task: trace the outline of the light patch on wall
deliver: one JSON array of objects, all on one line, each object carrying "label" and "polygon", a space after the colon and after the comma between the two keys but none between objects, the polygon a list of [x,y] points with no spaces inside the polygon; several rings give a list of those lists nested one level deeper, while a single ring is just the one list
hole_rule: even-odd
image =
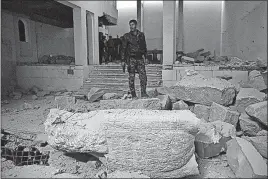
[{"label": "light patch on wall", "polygon": [[137,4],[137,1],[117,1],[117,9],[133,8],[136,8]]}]

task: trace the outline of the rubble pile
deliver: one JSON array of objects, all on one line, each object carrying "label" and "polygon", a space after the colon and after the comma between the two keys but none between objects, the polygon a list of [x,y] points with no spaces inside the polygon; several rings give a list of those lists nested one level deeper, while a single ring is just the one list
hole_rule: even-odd
[{"label": "rubble pile", "polygon": [[[85,106],[86,110],[76,110],[79,100],[72,96],[55,97],[59,109],[51,109],[45,123],[45,129],[49,138],[48,143],[62,155],[68,155],[61,152],[81,154],[86,153],[95,157],[100,161],[101,167],[93,167],[92,172],[95,176],[113,176],[116,172],[129,176],[138,171],[137,177],[144,176],[156,178],[167,177],[182,177],[199,174],[196,161],[226,156],[226,161],[232,173],[227,175],[239,177],[262,177],[267,176],[267,171],[263,169],[267,167],[266,161],[267,157],[267,100],[266,96],[259,87],[258,82],[263,81],[259,78],[256,83],[249,88],[240,87],[239,92],[236,87],[226,80],[219,78],[206,78],[199,74],[194,73],[184,76],[177,84],[170,87],[161,87],[154,89],[148,89],[151,98],[132,100],[130,94],[120,95],[106,92],[96,88],[91,89],[87,95],[87,104],[96,104],[95,109]],[[79,172],[87,176],[87,172],[80,170]],[[246,167],[247,172],[240,172]],[[262,167],[258,168],[258,163],[261,163]],[[74,173],[79,170],[76,170],[68,173]],[[70,160],[65,156],[66,160]]]},{"label": "rubble pile", "polygon": [[186,64],[196,64],[209,66],[213,66],[217,65],[220,66],[220,69],[226,69],[247,70],[265,70],[267,67],[267,60],[265,60],[259,57],[255,60],[250,61],[246,61],[238,58],[239,57],[235,57],[229,56],[231,57],[223,56],[217,56],[215,52],[215,50],[213,54],[209,51],[205,51],[204,49],[199,49],[193,52],[185,53],[183,52],[177,53],[177,58],[175,64],[175,65]]}]

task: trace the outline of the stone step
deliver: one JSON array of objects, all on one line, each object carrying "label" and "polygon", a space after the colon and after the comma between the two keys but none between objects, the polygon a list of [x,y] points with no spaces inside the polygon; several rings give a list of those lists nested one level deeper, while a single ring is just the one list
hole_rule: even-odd
[{"label": "stone step", "polygon": [[[118,69],[123,67],[120,65],[94,65],[94,68],[105,69],[114,69],[118,68]],[[162,65],[146,65],[145,68],[148,69],[162,69]]]},{"label": "stone step", "polygon": [[[128,83],[129,79],[128,78],[124,79],[116,79],[108,78],[110,79],[100,78],[91,78],[87,79],[84,83],[102,83],[100,84],[105,83]],[[162,81],[162,79],[152,79],[148,78],[147,81],[149,83],[155,82]],[[139,78],[135,78],[135,82],[138,83],[140,82]]]},{"label": "stone step", "polygon": [[[118,69],[95,69],[91,72],[99,72],[104,73],[102,72],[108,73],[106,72],[113,73],[123,73],[123,72],[122,68]],[[162,70],[150,69],[146,69],[146,72],[151,73],[162,73]],[[127,72],[127,69],[126,70]]]},{"label": "stone step", "polygon": [[[100,79],[98,80],[107,79],[116,79],[120,80],[127,79],[130,77],[127,75],[123,76],[111,75],[89,75],[89,78],[87,79]],[[157,76],[153,75],[155,76],[151,75],[147,75],[147,79],[150,80],[148,79],[157,80],[162,80],[162,76],[157,75],[159,76]],[[135,79],[139,79],[139,75],[135,75]]]},{"label": "stone step", "polygon": [[[120,88],[118,89],[123,88],[127,88],[129,87],[128,83],[124,84],[102,84],[90,83],[86,83],[88,84],[84,84],[83,87],[86,88],[98,87],[99,88]],[[147,87],[159,87],[162,85],[156,84],[149,84],[148,82]],[[135,86],[136,88],[141,86],[140,85],[139,83],[137,84],[136,82]]]}]

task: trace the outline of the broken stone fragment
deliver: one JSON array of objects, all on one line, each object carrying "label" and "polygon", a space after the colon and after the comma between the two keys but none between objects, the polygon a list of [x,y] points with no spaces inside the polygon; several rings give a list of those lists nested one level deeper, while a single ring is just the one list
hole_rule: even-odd
[{"label": "broken stone fragment", "polygon": [[261,92],[260,93],[257,89],[251,88],[241,88],[236,98],[235,106],[237,107],[237,111],[241,113],[245,112],[245,110],[249,105],[254,104],[260,102],[262,102],[265,98],[265,94]]},{"label": "broken stone fragment", "polygon": [[195,151],[200,158],[208,158],[212,157],[217,156],[222,152],[226,151],[226,146],[225,148],[226,142],[226,141],[230,140],[230,138],[222,137],[219,133],[215,128],[214,126],[208,123],[207,123],[205,128],[202,128],[197,135],[195,139]]},{"label": "broken stone fragment", "polygon": [[102,89],[94,87],[92,89],[91,87],[89,94],[88,92],[87,98],[89,102],[94,102],[101,99],[101,98],[105,93]]},{"label": "broken stone fragment", "polygon": [[148,88],[150,89],[146,89],[147,93],[150,98],[154,98],[154,97],[158,96],[158,93],[156,88]]},{"label": "broken stone fragment", "polygon": [[235,138],[227,142],[227,157],[228,163],[230,167],[235,174],[237,178],[254,178],[267,177],[267,165],[263,158],[262,157],[252,144],[246,140],[238,137]]},{"label": "broken stone fragment", "polygon": [[268,67],[267,66],[267,60],[261,59],[263,58],[258,57],[256,61],[257,65],[262,68]]},{"label": "broken stone fragment", "polygon": [[163,110],[171,110],[172,108],[172,103],[170,98],[169,95],[158,95],[157,97],[160,101],[162,111]]},{"label": "broken stone fragment", "polygon": [[172,90],[172,89],[169,88],[165,86],[164,87],[160,87],[156,89],[158,94],[161,95],[169,95],[170,98],[172,103],[176,103],[174,102],[178,101],[175,95]]},{"label": "broken stone fragment", "polygon": [[208,106],[197,104],[195,104],[194,107],[194,111],[193,111],[199,119],[202,119],[206,121],[210,121],[207,119],[209,119],[210,109],[210,107]]},{"label": "broken stone fragment", "polygon": [[162,109],[162,105],[160,99],[156,98],[150,98],[148,99],[127,100],[118,99],[112,100],[101,100],[100,103],[100,108],[98,109],[147,109],[156,110],[160,110]]},{"label": "broken stone fragment", "polygon": [[62,109],[72,109],[75,103],[76,102],[75,97],[67,96],[56,96],[55,99],[55,103],[57,107],[57,108]]},{"label": "broken stone fragment", "polygon": [[261,129],[261,128],[258,122],[255,121],[250,118],[246,113],[242,113],[239,118],[239,121],[240,127],[244,134],[250,136],[256,136],[257,134]]},{"label": "broken stone fragment", "polygon": [[221,136],[225,137],[229,137],[233,138],[236,137],[236,130],[234,125],[221,121],[218,120],[218,121],[211,122],[210,124],[211,124],[215,127],[216,131],[220,133],[221,135]]},{"label": "broken stone fragment", "polygon": [[40,90],[41,92],[41,89],[35,86],[34,86],[29,90],[34,94],[37,94]]},{"label": "broken stone fragment", "polygon": [[248,106],[245,110],[248,115],[252,117],[256,120],[259,121],[259,122],[267,127],[268,127],[267,112],[267,101],[263,101],[263,102],[256,103]]},{"label": "broken stone fragment", "polygon": [[267,87],[265,83],[264,79],[262,75],[259,71],[255,70],[254,70],[250,72],[249,75],[249,84],[254,88],[260,91],[267,89]]},{"label": "broken stone fragment", "polygon": [[174,86],[170,87],[177,98],[182,100],[209,106],[214,102],[215,102],[222,105],[228,105],[232,104],[236,93],[235,86],[228,82],[228,81],[216,78],[206,78],[202,75],[198,74],[199,75],[190,76],[186,76],[180,81],[176,84]]},{"label": "broken stone fragment", "polygon": [[237,131],[236,134],[237,137],[241,137],[243,135],[243,131]]},{"label": "broken stone fragment", "polygon": [[267,144],[268,146],[267,140],[267,136],[257,136],[255,137],[249,137],[250,141],[252,144],[257,150],[264,158],[267,158]]},{"label": "broken stone fragment", "polygon": [[32,95],[32,100],[37,100],[39,98],[35,95]]},{"label": "broken stone fragment", "polygon": [[189,106],[182,100],[179,101],[173,104],[172,109],[173,110],[188,110],[189,108]]},{"label": "broken stone fragment", "polygon": [[236,127],[239,117],[240,114],[238,112],[229,110],[228,108],[219,104],[213,102],[211,106],[210,111],[209,120],[210,122],[219,120],[225,122],[229,123],[235,126]]},{"label": "broken stone fragment", "polygon": [[[107,159],[108,169],[114,171],[118,170],[129,171],[140,171],[150,177],[174,177],[178,176],[183,177],[187,175],[196,174],[197,168],[196,162],[194,171],[189,166],[194,153],[194,139],[197,132],[200,121],[195,115],[188,110],[176,110],[172,111],[158,110],[134,109],[123,110],[123,109],[93,111],[86,113],[73,113],[52,108],[45,123],[45,132],[49,135],[48,142],[52,147],[69,152],[90,153],[103,153]],[[59,123],[55,123],[56,120],[63,121]]]},{"label": "broken stone fragment", "polygon": [[103,96],[103,100],[117,99],[119,99],[120,98],[118,94],[116,93],[105,93]]}]

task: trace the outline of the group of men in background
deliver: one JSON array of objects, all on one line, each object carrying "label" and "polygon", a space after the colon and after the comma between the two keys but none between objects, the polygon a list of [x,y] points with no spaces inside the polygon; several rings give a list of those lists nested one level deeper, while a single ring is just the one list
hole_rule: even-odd
[{"label": "group of men in background", "polygon": [[120,55],[120,51],[122,43],[122,37],[119,38],[118,34],[117,37],[118,38],[112,38],[112,36],[109,36],[109,38],[107,41],[106,36],[101,35],[99,41],[99,56],[100,64],[104,63],[106,64],[109,62],[114,62],[121,59]]}]

